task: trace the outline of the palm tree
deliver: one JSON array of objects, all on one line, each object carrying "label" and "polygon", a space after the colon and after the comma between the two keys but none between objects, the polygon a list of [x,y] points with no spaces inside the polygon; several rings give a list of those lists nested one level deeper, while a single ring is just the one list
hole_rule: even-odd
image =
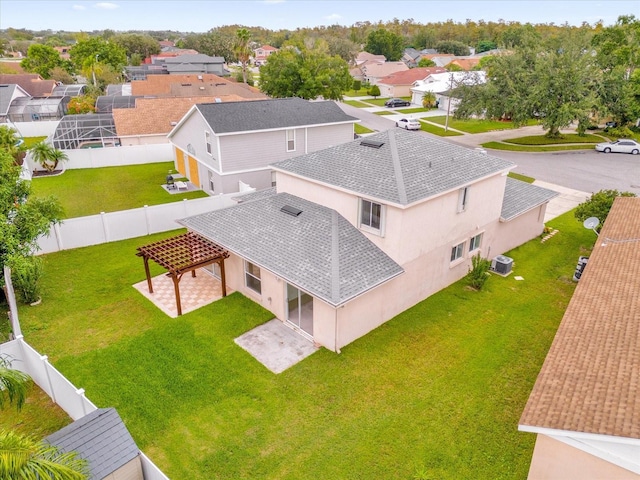
[{"label": "palm tree", "polygon": [[23,141],[14,129],[6,125],[0,125],[0,149],[6,150],[14,159],[16,164],[21,165],[25,155],[26,154]]},{"label": "palm tree", "polygon": [[76,452],[61,453],[58,448],[43,441],[39,441],[29,437],[23,436],[11,431],[0,431],[0,479],[20,479],[29,480],[33,479],[62,480],[86,480],[88,476],[88,466],[87,461],[79,457]]},{"label": "palm tree", "polygon": [[31,151],[33,160],[41,165],[47,172],[54,172],[60,161],[66,161],[69,157],[61,150],[57,149],[43,141],[37,143],[31,147]]},{"label": "palm tree", "polygon": [[422,98],[422,102],[423,106],[425,109],[432,108],[435,104],[436,98],[434,93],[428,91],[423,94]]},{"label": "palm tree", "polygon": [[[6,356],[0,356],[0,408],[4,408],[5,405],[15,403],[19,410],[23,405],[27,395],[27,388],[30,378],[27,374],[11,368],[11,362]],[[5,478],[0,475],[0,479]]]},{"label": "palm tree", "polygon": [[249,59],[252,53],[250,46],[250,42],[251,36],[250,32],[245,28],[239,28],[236,32],[236,42],[234,52],[240,62],[242,67],[243,77],[243,81],[246,85],[247,81],[247,76],[246,72]]}]

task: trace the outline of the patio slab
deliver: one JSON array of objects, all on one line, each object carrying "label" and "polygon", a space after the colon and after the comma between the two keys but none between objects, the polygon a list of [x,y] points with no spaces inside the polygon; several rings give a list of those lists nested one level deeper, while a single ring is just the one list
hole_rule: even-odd
[{"label": "patio slab", "polygon": [[255,328],[235,339],[235,343],[245,350],[272,372],[278,374],[289,368],[315,352],[319,349],[313,343],[296,332],[276,318]]}]

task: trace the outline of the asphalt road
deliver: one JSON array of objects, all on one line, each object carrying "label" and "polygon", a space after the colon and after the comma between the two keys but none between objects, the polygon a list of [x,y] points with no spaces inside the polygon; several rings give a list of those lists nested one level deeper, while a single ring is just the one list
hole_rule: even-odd
[{"label": "asphalt road", "polygon": [[[640,195],[640,155],[599,153],[594,150],[586,151],[570,151],[550,153],[528,153],[493,150],[488,150],[489,154],[508,160],[517,165],[512,171],[543,181],[586,192],[594,192],[604,189],[616,189],[622,191],[629,191]],[[385,118],[342,103],[338,103],[345,113],[361,119],[361,124],[366,127],[377,131],[384,131],[395,127],[393,122]],[[435,137],[455,144],[460,137]],[[425,132],[416,132],[416,134],[431,135]]]}]

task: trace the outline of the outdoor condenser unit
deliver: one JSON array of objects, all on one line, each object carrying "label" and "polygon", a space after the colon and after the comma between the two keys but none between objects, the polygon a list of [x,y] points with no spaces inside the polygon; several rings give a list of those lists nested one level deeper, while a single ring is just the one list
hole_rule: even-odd
[{"label": "outdoor condenser unit", "polygon": [[502,275],[506,275],[510,273],[512,269],[513,263],[513,259],[509,257],[501,255],[498,255],[492,260],[491,267],[492,270]]}]

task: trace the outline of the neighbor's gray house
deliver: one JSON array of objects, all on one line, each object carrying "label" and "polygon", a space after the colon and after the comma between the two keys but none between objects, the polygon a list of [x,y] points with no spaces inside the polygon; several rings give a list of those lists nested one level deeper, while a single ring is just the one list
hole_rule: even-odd
[{"label": "neighbor's gray house", "polygon": [[278,318],[318,344],[335,351],[364,335],[400,313],[467,274],[473,256],[494,257],[541,234],[547,202],[557,193],[506,177],[513,164],[505,160],[408,131],[393,129],[272,164],[277,187],[243,196],[239,205],[180,220],[182,225],[223,247],[231,255],[225,261],[226,283],[229,288],[239,291],[268,309]]},{"label": "neighbor's gray house", "polygon": [[29,99],[30,95],[23,88],[16,84],[0,84],[0,122],[6,122],[9,110],[10,107],[13,101],[19,98],[24,98]]},{"label": "neighbor's gray house", "polygon": [[57,447],[62,453],[77,452],[80,457],[87,460],[89,469],[88,480],[144,480],[140,451],[116,410],[112,408],[101,408],[90,413],[45,438],[46,442]]},{"label": "neighbor's gray house", "polygon": [[272,186],[273,182],[270,164],[282,160],[347,142],[354,139],[354,123],[359,120],[346,114],[333,101],[311,102],[298,98],[287,98],[236,102],[195,104],[167,136],[175,149],[175,168],[197,186],[210,194],[233,193],[242,190],[240,182],[257,189],[262,189]]}]

